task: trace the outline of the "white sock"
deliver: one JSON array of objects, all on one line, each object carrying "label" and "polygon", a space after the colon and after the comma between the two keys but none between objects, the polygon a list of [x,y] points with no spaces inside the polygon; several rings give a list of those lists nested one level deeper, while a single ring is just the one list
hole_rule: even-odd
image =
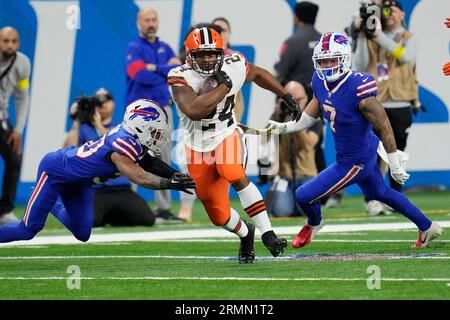
[{"label": "white sock", "polygon": [[250,184],[242,190],[238,192],[239,197],[242,205],[247,214],[248,214],[255,223],[259,230],[261,235],[268,231],[273,230],[270,220],[267,213],[265,203],[263,199],[261,194],[256,186],[250,181]]},{"label": "white sock", "polygon": [[196,197],[195,192],[193,195],[185,193],[186,192],[180,192],[180,196],[181,206],[184,207],[188,207],[192,208],[196,199]]},{"label": "white sock", "polygon": [[230,208],[231,213],[229,221],[223,226],[223,228],[231,232],[236,234],[241,238],[245,237],[248,233],[248,229],[247,226],[244,221],[241,220],[238,212],[232,208]]}]

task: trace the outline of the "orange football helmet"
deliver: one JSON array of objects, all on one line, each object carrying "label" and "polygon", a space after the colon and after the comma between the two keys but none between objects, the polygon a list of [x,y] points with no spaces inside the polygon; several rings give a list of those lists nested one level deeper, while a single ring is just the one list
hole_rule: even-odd
[{"label": "orange football helmet", "polygon": [[[222,66],[224,54],[223,41],[221,35],[214,29],[206,27],[198,28],[191,31],[186,38],[185,42],[186,56],[186,62],[191,66],[193,70],[203,75],[211,75],[219,71]],[[216,60],[204,60],[204,56],[213,54],[216,56]]]}]

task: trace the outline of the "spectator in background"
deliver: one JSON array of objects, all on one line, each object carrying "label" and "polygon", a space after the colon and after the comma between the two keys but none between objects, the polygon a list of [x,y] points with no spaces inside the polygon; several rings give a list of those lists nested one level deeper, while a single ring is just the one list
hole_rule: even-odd
[{"label": "spectator in background", "polygon": [[[169,137],[171,137],[171,130],[173,119],[170,95],[166,81],[169,70],[181,63],[172,50],[169,45],[162,41],[157,36],[159,22],[157,12],[153,9],[148,8],[138,11],[137,24],[139,31],[139,37],[128,45],[126,52],[126,70],[127,78],[126,105],[138,99],[150,99],[155,101],[165,109],[169,119]],[[155,191],[156,201],[156,219],[157,223],[165,222],[170,223],[180,223],[185,221],[171,214],[171,198],[169,190],[159,190]],[[155,155],[166,163],[170,163],[172,147],[171,142],[162,148],[161,155]]]},{"label": "spectator in background", "polygon": [[316,30],[314,25],[319,8],[316,4],[305,1],[296,4],[293,18],[296,32],[287,39],[282,45],[280,51],[280,59],[274,66],[280,82],[284,85],[293,80],[303,85],[306,91],[310,91],[310,84],[314,70],[313,63],[311,59],[314,46],[320,38],[321,34]]},{"label": "spectator in background", "polygon": [[[279,141],[278,164],[279,169],[269,188],[268,194],[266,196],[267,207],[270,214],[276,217],[298,216],[304,214],[295,199],[295,190],[300,186],[307,182],[317,175],[317,170],[315,162],[315,148],[322,133],[322,124],[319,119],[309,130],[280,136]],[[299,83],[295,81],[289,81],[285,87],[288,91],[300,105],[304,96],[304,87]],[[271,119],[280,122],[289,121],[291,117],[289,113],[281,104],[279,100]],[[302,111],[305,106],[303,103]]]},{"label": "spectator in background", "polygon": [[[152,226],[156,218],[144,199],[134,192],[128,179],[123,176],[117,178],[98,185],[94,185],[94,221],[93,226],[98,227],[107,225],[120,226]],[[80,123],[80,119],[76,116],[79,106],[77,102],[72,105],[71,110],[71,115],[75,117],[73,124],[64,144],[64,147],[73,146],[79,146],[89,141],[96,141],[102,137],[108,130],[119,124],[113,123],[112,119],[115,106],[115,102],[111,93],[104,88],[100,88],[94,93],[92,101],[92,105],[96,104],[95,108],[95,112],[91,123]]]},{"label": "spectator in background", "polygon": [[[365,32],[361,29],[361,25],[358,21],[358,25],[355,25],[355,22],[360,19],[362,19],[362,16],[370,16],[374,12],[374,8],[371,6],[377,6],[381,7],[382,3],[382,0],[371,0],[365,2],[361,1],[359,10],[352,18],[351,24],[347,27],[345,29],[346,34],[351,38],[352,42],[352,49],[354,53],[357,47],[357,43],[359,32]],[[372,31],[369,27],[368,33],[371,34]]]},{"label": "spectator in background", "polygon": [[[0,226],[11,221],[17,221],[16,217],[13,213],[18,181],[19,181],[22,157],[22,136],[29,108],[29,92],[30,60],[22,53],[18,51],[20,45],[19,34],[13,27],[5,27],[0,30],[0,120],[1,124],[0,129],[0,153],[5,163],[3,181],[2,193],[0,201]],[[13,127],[9,119],[8,109],[9,105],[9,98],[14,92],[15,112],[15,126]]]},{"label": "spectator in background", "polygon": [[[443,67],[443,72],[445,76],[450,76],[450,62],[446,63]],[[447,28],[450,28],[450,18],[446,18],[446,20],[445,24]]]},{"label": "spectator in background", "polygon": [[[363,31],[358,34],[358,45],[354,55],[353,64],[355,70],[369,72],[375,77],[378,87],[377,99],[381,102],[386,112],[394,132],[395,141],[399,150],[404,151],[407,143],[409,129],[412,123],[412,109],[420,105],[418,99],[418,82],[416,77],[415,66],[419,45],[419,39],[413,34],[407,31],[404,26],[404,20],[405,14],[400,3],[396,1],[390,1],[390,10],[382,10],[382,17],[383,23],[375,16],[376,26],[373,38],[369,39]],[[367,203],[366,210],[370,215],[377,215],[383,213],[390,213],[389,208],[385,208],[381,202],[373,200]],[[390,177],[390,185],[395,190],[401,192],[402,186]],[[361,26],[361,18],[356,18],[355,25],[358,30]],[[384,167],[384,173],[389,168]]]},{"label": "spectator in background", "polygon": [[[297,31],[286,40],[282,45],[280,51],[280,59],[274,66],[280,82],[284,85],[291,81],[295,81],[301,85],[298,89],[298,96],[300,108],[306,106],[307,102],[312,99],[311,79],[314,72],[313,62],[311,58],[313,54],[313,48],[322,35],[316,30],[315,23],[319,6],[307,1],[296,3],[293,16],[294,24]],[[323,136],[321,133],[320,138],[315,147],[315,161],[317,169],[319,172],[326,168],[325,159],[322,143],[323,143]],[[342,196],[342,192],[340,192],[322,200],[327,208],[339,207]],[[323,120],[320,124],[324,125]]]}]

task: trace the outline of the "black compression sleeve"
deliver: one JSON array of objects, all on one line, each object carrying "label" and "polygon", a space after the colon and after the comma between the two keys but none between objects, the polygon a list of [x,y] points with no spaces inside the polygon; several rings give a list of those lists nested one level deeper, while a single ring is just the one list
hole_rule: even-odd
[{"label": "black compression sleeve", "polygon": [[153,157],[148,153],[146,153],[142,159],[138,161],[139,166],[140,166],[146,171],[161,177],[169,179],[178,171],[171,167],[163,161],[155,157]]}]

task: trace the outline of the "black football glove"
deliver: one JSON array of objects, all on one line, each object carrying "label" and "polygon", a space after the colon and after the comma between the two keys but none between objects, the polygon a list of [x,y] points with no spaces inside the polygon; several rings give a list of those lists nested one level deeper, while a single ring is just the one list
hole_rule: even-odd
[{"label": "black football glove", "polygon": [[218,82],[218,85],[223,84],[225,84],[231,91],[232,85],[233,87],[232,81],[228,74],[224,71],[221,70],[214,74]]},{"label": "black football glove", "polygon": [[187,174],[183,174],[178,172],[173,175],[170,179],[162,179],[160,183],[160,190],[167,189],[179,190],[189,194],[193,194],[194,193],[186,189],[195,189],[196,185],[192,178]]},{"label": "black football glove", "polygon": [[292,96],[293,95],[289,94],[289,93],[281,97],[285,105],[287,106],[288,110],[292,115],[292,120],[298,121],[299,120],[301,116],[301,112],[298,105],[296,101]]}]

